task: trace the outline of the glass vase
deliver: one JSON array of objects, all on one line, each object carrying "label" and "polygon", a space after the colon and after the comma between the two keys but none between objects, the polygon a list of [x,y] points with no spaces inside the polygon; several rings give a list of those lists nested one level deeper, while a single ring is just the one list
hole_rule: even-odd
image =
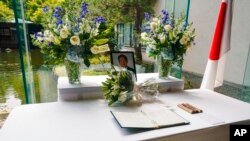
[{"label": "glass vase", "polygon": [[161,55],[160,54],[157,58],[158,70],[158,75],[160,79],[168,79],[170,74],[172,65],[173,63],[172,59],[166,58]]},{"label": "glass vase", "polygon": [[76,62],[66,59],[65,60],[65,65],[68,78],[69,83],[72,84],[78,84],[82,83],[80,81],[81,75],[80,66],[80,62]]}]

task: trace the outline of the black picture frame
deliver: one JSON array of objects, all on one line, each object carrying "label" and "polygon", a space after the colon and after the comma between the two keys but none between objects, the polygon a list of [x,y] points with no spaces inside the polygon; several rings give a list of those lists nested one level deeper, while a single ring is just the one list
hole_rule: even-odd
[{"label": "black picture frame", "polygon": [[137,81],[136,68],[134,56],[134,52],[130,51],[111,51],[110,54],[111,60],[111,64],[115,66],[121,67],[121,65],[119,63],[119,56],[126,56],[127,60],[127,67],[128,65],[127,69],[134,73],[136,79]]}]

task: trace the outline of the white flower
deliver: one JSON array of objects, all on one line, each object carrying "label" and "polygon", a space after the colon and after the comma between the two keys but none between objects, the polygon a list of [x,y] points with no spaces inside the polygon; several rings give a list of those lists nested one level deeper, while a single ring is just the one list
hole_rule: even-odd
[{"label": "white flower", "polygon": [[158,26],[159,25],[155,22],[151,22],[150,25],[150,26],[152,30],[152,31],[156,31],[156,30]]},{"label": "white flower", "polygon": [[158,18],[154,18],[152,19],[154,23],[155,21],[156,24],[160,24],[160,19]]},{"label": "white flower", "polygon": [[108,44],[104,44],[104,45],[99,46],[99,53],[103,53],[109,51],[110,51]]},{"label": "white flower", "polygon": [[146,32],[142,32],[144,33],[141,33],[141,38],[142,40],[147,42],[148,41],[150,40],[147,33]]},{"label": "white flower", "polygon": [[72,36],[70,39],[70,43],[73,45],[80,45],[80,40],[79,36]]},{"label": "white flower", "polygon": [[96,45],[92,47],[90,48],[92,49],[90,49],[93,54],[98,54],[99,53],[99,49]]},{"label": "white flower", "polygon": [[44,41],[43,40],[43,38],[39,36],[38,38],[37,36],[37,40],[40,42]]},{"label": "white flower", "polygon": [[160,33],[158,37],[162,45],[165,41],[166,39],[166,37],[162,32],[161,35]]},{"label": "white flower", "polygon": [[49,30],[45,30],[44,32],[44,36],[47,37],[48,37],[52,34],[51,33]]},{"label": "white flower", "polygon": [[164,28],[167,32],[171,30],[172,28],[172,26],[168,24],[164,26]]},{"label": "white flower", "polygon": [[97,36],[99,31],[100,30],[96,29],[94,30],[93,30],[92,34],[93,36]]},{"label": "white flower", "polygon": [[66,28],[62,28],[60,32],[60,37],[64,39],[68,37],[69,33],[68,29]]},{"label": "white flower", "polygon": [[186,36],[182,36],[182,38],[180,40],[180,44],[185,45],[188,43],[188,38]]},{"label": "white flower", "polygon": [[90,49],[93,54],[103,53],[109,51],[110,51],[108,44],[103,44],[105,45],[98,46],[94,45],[96,46],[91,47],[91,49]]},{"label": "white flower", "polygon": [[127,96],[126,93],[121,94],[118,98],[118,101],[122,102],[122,103],[126,101],[127,100]]}]

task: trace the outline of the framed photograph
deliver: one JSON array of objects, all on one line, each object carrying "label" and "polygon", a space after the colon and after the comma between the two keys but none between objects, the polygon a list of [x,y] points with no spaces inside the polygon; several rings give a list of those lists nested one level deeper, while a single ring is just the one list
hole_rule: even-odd
[{"label": "framed photograph", "polygon": [[134,73],[135,75],[136,80],[137,80],[136,71],[135,63],[134,54],[132,51],[122,51],[120,52],[110,52],[111,60],[111,64],[113,64],[115,66],[119,67],[123,67],[130,71]]}]

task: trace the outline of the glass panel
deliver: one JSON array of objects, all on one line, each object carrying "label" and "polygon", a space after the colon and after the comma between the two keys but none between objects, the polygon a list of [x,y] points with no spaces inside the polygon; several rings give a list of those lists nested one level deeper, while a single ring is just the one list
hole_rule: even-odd
[{"label": "glass panel", "polygon": [[23,72],[23,81],[25,85],[24,86],[26,94],[26,99],[27,103],[34,103],[47,102],[56,101],[57,99],[57,92],[56,86],[57,78],[52,72],[52,70],[47,68],[43,67],[43,56],[40,52],[39,48],[32,45],[30,35],[35,33],[39,31],[41,31],[42,27],[40,24],[33,23],[29,21],[27,21],[24,14],[26,10],[23,5],[24,5],[24,0],[19,0],[21,1],[13,1],[13,6],[15,14],[15,18],[18,23],[17,24],[17,32],[19,43],[18,45],[19,47],[21,59],[21,64]]},{"label": "glass panel", "polygon": [[[14,16],[14,12],[12,9],[14,5],[9,1],[1,1],[1,3],[6,8],[4,12],[10,11],[10,16],[5,15],[5,17],[1,17],[0,19],[0,112],[2,111],[1,110],[5,110],[9,111],[13,108],[21,104],[28,102],[28,99],[25,99],[25,92],[23,84],[23,80],[27,80],[26,79],[22,77],[22,67],[24,63],[19,60],[24,57],[19,55],[19,51],[17,45],[18,45],[17,30],[15,23]],[[0,127],[1,125],[1,120],[2,120],[0,115]],[[19,22],[21,21],[20,19]]]},{"label": "glass panel", "polygon": [[246,86],[250,87],[250,44],[249,46],[248,53],[248,57],[246,62],[246,66],[244,78],[243,85]]},{"label": "glass panel", "polygon": [[21,63],[23,77],[24,87],[26,95],[26,102],[29,103],[36,103],[34,86],[33,77],[33,73],[31,63],[30,53],[29,51],[27,37],[27,22],[25,21],[23,5],[23,1],[21,0],[19,1],[13,1],[13,5],[15,16],[16,26],[18,37],[18,45],[21,61],[20,59]]},{"label": "glass panel", "polygon": [[241,100],[245,101],[250,103],[250,44],[249,46],[248,53],[248,57],[247,59],[245,72],[244,77],[243,86],[240,96],[241,94]]}]

